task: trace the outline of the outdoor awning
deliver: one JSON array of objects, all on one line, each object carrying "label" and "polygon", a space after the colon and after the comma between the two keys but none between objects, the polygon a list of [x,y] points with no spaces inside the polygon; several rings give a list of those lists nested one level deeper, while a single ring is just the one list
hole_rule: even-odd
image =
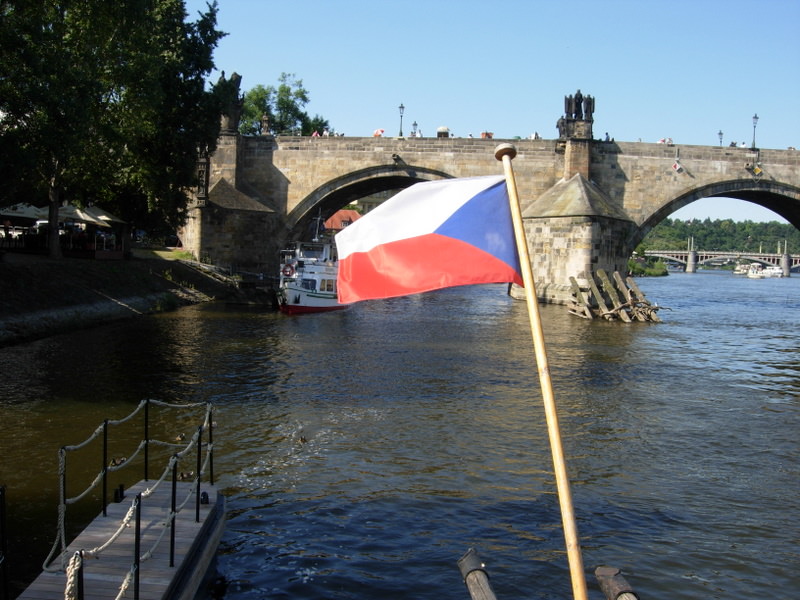
[{"label": "outdoor awning", "polygon": [[[77,221],[101,227],[111,227],[111,223],[126,223],[123,220],[97,206],[91,206],[83,209],[70,205],[59,207],[59,221]],[[28,203],[19,203],[11,206],[0,208],[0,217],[14,217],[35,220],[46,220],[50,217],[48,207],[37,207]]]},{"label": "outdoor awning", "polygon": [[94,216],[87,211],[87,209],[81,209],[71,205],[68,205],[59,207],[59,221],[74,221],[81,222],[97,226],[110,228],[112,226],[109,223]]},{"label": "outdoor awning", "polygon": [[125,223],[125,221],[121,219],[99,207],[95,206],[89,206],[82,210],[88,214],[99,220],[109,223]]},{"label": "outdoor awning", "polygon": [[35,220],[46,219],[48,218],[48,211],[47,207],[40,208],[28,203],[18,203],[11,206],[0,208],[0,216],[9,217],[15,217]]}]

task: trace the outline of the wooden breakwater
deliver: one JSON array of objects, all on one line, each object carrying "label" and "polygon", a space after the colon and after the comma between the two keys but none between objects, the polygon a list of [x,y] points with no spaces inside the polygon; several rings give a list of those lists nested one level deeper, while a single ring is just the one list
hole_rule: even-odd
[{"label": "wooden breakwater", "polygon": [[661,307],[649,302],[632,277],[623,278],[618,271],[614,273],[611,279],[604,270],[598,269],[593,276],[589,277],[586,286],[581,287],[575,277],[570,277],[572,300],[567,307],[571,314],[587,319],[602,318],[608,320],[619,320],[625,322],[660,322],[657,312]]}]

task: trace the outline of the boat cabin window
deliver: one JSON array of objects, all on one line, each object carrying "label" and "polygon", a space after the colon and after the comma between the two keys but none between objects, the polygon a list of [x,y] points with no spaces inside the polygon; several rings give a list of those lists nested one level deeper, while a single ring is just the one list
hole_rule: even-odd
[{"label": "boat cabin window", "polygon": [[302,279],[301,286],[303,289],[312,290],[316,290],[316,281],[313,279]]},{"label": "boat cabin window", "polygon": [[302,246],[298,254],[299,256],[307,259],[312,258],[321,259],[323,255],[323,247],[319,246]]},{"label": "boat cabin window", "polygon": [[320,290],[326,292],[336,292],[336,279],[322,279],[321,282],[321,286]]}]

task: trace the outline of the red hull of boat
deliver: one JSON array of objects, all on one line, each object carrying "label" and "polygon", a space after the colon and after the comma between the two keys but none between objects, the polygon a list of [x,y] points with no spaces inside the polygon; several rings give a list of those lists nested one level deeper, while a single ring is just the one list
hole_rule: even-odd
[{"label": "red hull of boat", "polygon": [[279,309],[282,313],[289,315],[305,314],[327,312],[346,309],[350,305],[339,305],[323,307],[314,307],[298,305],[284,304],[280,304]]}]

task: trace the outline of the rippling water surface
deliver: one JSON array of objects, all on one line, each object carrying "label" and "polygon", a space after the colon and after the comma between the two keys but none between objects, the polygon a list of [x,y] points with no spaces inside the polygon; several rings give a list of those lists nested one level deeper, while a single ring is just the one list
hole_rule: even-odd
[{"label": "rippling water surface", "polygon": [[[360,304],[345,312],[291,318],[219,305],[205,305],[0,350],[6,374],[0,396],[5,436],[0,442],[0,480],[9,487],[9,512],[28,533],[20,546],[31,557],[23,576],[32,577],[54,537],[56,474],[29,465],[54,465],[57,447],[84,439],[103,419],[127,415],[142,398],[215,402],[217,423],[215,470],[228,499],[229,517],[217,567],[228,582],[226,599],[468,598],[455,562],[470,547],[475,547],[488,567],[495,593],[502,598],[566,598],[571,594],[557,499],[525,304],[506,297],[503,286],[478,286]],[[800,586],[796,523],[800,517],[800,377],[800,278],[749,281],[726,273],[703,272],[638,281],[650,299],[663,306],[661,324],[589,322],[569,315],[563,306],[543,306],[541,310],[591,598],[602,598],[590,574],[598,564],[620,567],[643,599],[792,597]]]}]

